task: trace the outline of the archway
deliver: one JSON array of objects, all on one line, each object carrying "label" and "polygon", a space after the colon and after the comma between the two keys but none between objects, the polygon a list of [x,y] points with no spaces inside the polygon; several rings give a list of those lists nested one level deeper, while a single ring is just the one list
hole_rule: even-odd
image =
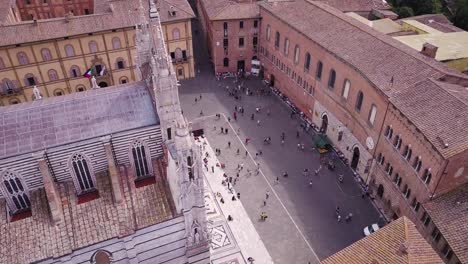
[{"label": "archway", "polygon": [[384,192],[384,188],[382,184],[381,183],[378,187],[377,191],[377,195],[381,198],[383,197]]},{"label": "archway", "polygon": [[322,122],[321,126],[320,131],[321,132],[325,134],[326,134],[328,126],[328,116],[325,114],[323,114],[322,118]]},{"label": "archway", "polygon": [[107,83],[103,81],[104,82],[101,82],[98,84],[100,88],[107,87],[108,87],[108,84]]},{"label": "archway", "polygon": [[354,170],[358,169],[357,168],[360,156],[360,152],[358,147],[355,147],[353,150],[353,155],[351,164],[351,168]]}]

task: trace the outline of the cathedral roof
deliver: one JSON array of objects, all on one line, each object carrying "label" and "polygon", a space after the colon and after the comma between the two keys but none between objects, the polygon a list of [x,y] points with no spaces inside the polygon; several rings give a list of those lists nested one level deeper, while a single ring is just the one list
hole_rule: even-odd
[{"label": "cathedral roof", "polygon": [[0,158],[12,156],[44,149],[54,146],[106,135],[136,128],[159,124],[159,119],[153,107],[151,96],[144,82],[133,82],[133,83],[106,88],[97,89],[58,97],[53,97],[0,108]]}]

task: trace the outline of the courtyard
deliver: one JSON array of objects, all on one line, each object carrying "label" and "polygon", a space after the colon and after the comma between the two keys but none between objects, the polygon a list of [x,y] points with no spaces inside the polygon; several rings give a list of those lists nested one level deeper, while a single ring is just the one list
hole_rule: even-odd
[{"label": "courtyard", "polygon": [[[233,88],[237,86],[232,77],[217,81],[211,70],[206,49],[197,30],[197,23],[194,23],[194,45],[197,74],[196,78],[180,82],[180,98],[184,114],[192,124],[193,129],[202,129],[211,147],[220,149],[219,162],[226,164],[225,173],[231,177],[236,177],[238,164],[243,164],[244,168],[234,188],[241,193],[241,202],[265,246],[275,263],[315,263],[331,255],[363,237],[363,228],[370,224],[383,221],[367,196],[362,199],[362,190],[355,180],[351,169],[337,160],[334,172],[324,166],[317,176],[313,173],[320,165],[320,155],[313,145],[313,133],[306,133],[300,126],[300,120],[296,117],[290,118],[291,109],[275,95],[256,95],[248,96],[243,93],[241,101],[228,94],[226,87]],[[244,86],[255,92],[265,87],[261,80],[256,77],[244,81]],[[246,109],[244,115],[237,113],[237,121],[233,116],[236,106]],[[259,221],[261,211],[269,215],[267,221]],[[335,209],[338,205],[340,209],[341,221],[337,220]],[[351,212],[353,216],[351,221],[345,221],[345,216]],[[263,141],[267,137],[271,137],[271,144],[265,145]],[[260,173],[255,175],[256,163],[260,164]],[[285,133],[285,143],[281,144],[281,133]],[[303,172],[306,168],[311,172],[309,176],[304,176]],[[221,127],[228,129],[228,134],[221,133]],[[298,149],[297,144],[304,144],[304,150]],[[338,176],[343,174],[343,183],[339,181]],[[266,192],[270,192],[270,197],[266,200]],[[284,172],[288,172],[288,177],[282,177]],[[250,139],[249,143],[245,144],[246,137]],[[247,174],[247,169],[252,171],[251,175]],[[261,108],[260,112],[256,113],[256,108]],[[215,114],[221,114],[219,120]],[[268,109],[272,114],[266,115]]]}]

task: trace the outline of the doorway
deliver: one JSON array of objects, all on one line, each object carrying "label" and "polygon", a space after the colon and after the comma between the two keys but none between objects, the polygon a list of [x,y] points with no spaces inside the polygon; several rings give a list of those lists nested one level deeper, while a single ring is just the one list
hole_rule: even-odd
[{"label": "doorway", "polygon": [[270,79],[270,86],[273,87],[275,86],[275,77],[272,73]]},{"label": "doorway", "polygon": [[245,72],[245,60],[239,60],[237,63],[237,69],[238,73],[239,71],[243,73]]},{"label": "doorway", "polygon": [[356,170],[358,165],[360,156],[360,152],[358,147],[355,147],[353,151],[353,155],[351,164],[351,168],[354,170]]},{"label": "doorway", "polygon": [[321,133],[326,134],[328,126],[328,116],[325,114],[323,114],[322,118],[322,122],[320,130]]},{"label": "doorway", "polygon": [[108,87],[108,84],[105,82],[101,82],[98,84],[100,88]]}]

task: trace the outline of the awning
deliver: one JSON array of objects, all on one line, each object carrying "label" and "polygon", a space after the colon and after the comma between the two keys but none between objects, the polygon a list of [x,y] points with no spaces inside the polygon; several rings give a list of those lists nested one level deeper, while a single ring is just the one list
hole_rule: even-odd
[{"label": "awning", "polygon": [[328,138],[325,134],[316,134],[314,137],[314,142],[316,147],[319,148],[327,148],[331,146],[330,142]]}]

